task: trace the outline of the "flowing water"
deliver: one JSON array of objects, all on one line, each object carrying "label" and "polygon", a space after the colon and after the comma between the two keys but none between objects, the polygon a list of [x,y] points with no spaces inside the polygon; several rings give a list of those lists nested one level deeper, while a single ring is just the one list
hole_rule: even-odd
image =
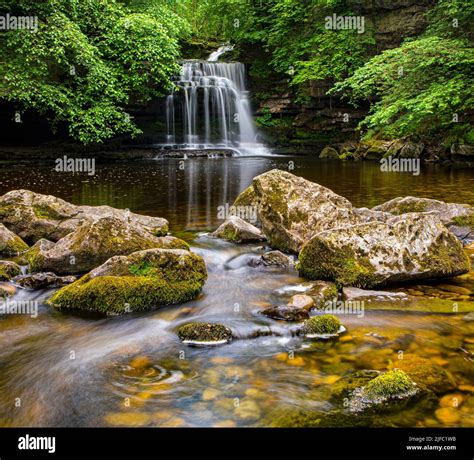
[{"label": "flowing water", "polygon": [[[0,194],[13,189],[24,188],[61,197],[76,204],[107,204],[145,214],[163,216],[170,221],[171,233],[187,240],[205,260],[210,275],[201,295],[193,301],[144,313],[104,319],[85,318],[53,311],[43,303],[53,291],[18,291],[13,300],[38,300],[40,307],[37,319],[22,315],[3,315],[0,320],[0,426],[262,426],[289,424],[280,420],[281,415],[305,410],[320,418],[335,411],[335,403],[330,398],[330,389],[340,378],[357,369],[384,370],[400,358],[426,357],[452,373],[458,388],[449,391],[461,396],[460,407],[436,414],[435,409],[416,404],[398,412],[374,417],[369,424],[393,426],[474,426],[473,365],[474,323],[465,319],[466,312],[454,315],[431,312],[441,301],[472,307],[474,282],[473,273],[443,283],[408,286],[409,292],[420,297],[421,310],[416,304],[405,310],[383,310],[372,304],[363,315],[340,315],[347,332],[338,339],[324,342],[294,337],[291,323],[278,322],[260,315],[263,307],[285,303],[306,282],[296,273],[273,268],[252,268],[247,263],[265,250],[263,245],[237,245],[210,238],[205,234],[219,225],[218,208],[234,201],[255,175],[274,168],[293,168],[292,172],[329,187],[359,206],[373,206],[400,195],[413,195],[474,204],[474,176],[467,170],[429,166],[418,176],[380,172],[377,164],[326,162],[304,157],[190,159],[182,162],[172,159],[97,166],[96,176],[55,173],[49,165],[0,165]],[[179,325],[195,320],[224,323],[240,338],[227,345],[211,348],[194,348],[181,345],[174,332]]]}]

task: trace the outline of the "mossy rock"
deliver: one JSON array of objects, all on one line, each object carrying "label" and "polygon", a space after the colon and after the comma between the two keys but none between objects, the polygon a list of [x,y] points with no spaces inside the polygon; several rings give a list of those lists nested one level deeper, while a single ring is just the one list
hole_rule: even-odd
[{"label": "mossy rock", "polygon": [[102,265],[72,284],[61,289],[50,298],[48,303],[59,310],[64,310],[88,312],[104,315],[113,315],[148,310],[161,306],[185,302],[194,298],[201,290],[207,278],[207,271],[203,260],[199,255],[183,250],[161,249],[152,249],[133,253],[128,256],[117,256],[110,259]]},{"label": "mossy rock", "polygon": [[9,281],[13,278],[21,274],[21,269],[16,263],[8,261],[0,261],[0,281]]},{"label": "mossy rock", "polygon": [[326,315],[316,316],[311,318],[305,321],[301,329],[301,334],[308,336],[315,335],[332,335],[337,334],[341,327],[341,323],[339,319],[333,315],[329,314],[324,314]]},{"label": "mossy rock", "polygon": [[28,250],[29,246],[19,237],[2,224],[0,222],[0,256],[11,257],[15,256]]},{"label": "mossy rock", "polygon": [[229,342],[232,338],[232,331],[227,327],[221,324],[206,323],[200,322],[193,322],[184,325],[178,328],[177,333],[180,340],[185,343],[197,344],[202,343],[224,343]]},{"label": "mossy rock", "polygon": [[371,222],[320,232],[307,242],[300,251],[298,268],[301,275],[311,279],[335,281],[339,286],[352,286],[366,289],[414,280],[448,278],[467,273],[470,269],[470,262],[459,241],[442,223],[437,214],[425,213],[410,213],[402,216],[389,218],[386,222]]},{"label": "mossy rock", "polygon": [[369,381],[365,389],[365,394],[372,398],[390,398],[397,397],[412,391],[415,387],[415,385],[405,372],[399,369],[394,369],[379,376]]}]

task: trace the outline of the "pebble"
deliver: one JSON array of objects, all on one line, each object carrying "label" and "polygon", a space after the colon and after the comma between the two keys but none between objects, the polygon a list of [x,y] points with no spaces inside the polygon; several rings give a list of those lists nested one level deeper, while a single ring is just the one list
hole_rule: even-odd
[{"label": "pebble", "polygon": [[239,418],[247,420],[252,419],[256,419],[260,418],[261,414],[260,408],[255,401],[251,400],[242,400],[239,404],[234,411],[235,415]]},{"label": "pebble", "polygon": [[149,367],[151,364],[151,360],[146,356],[139,356],[135,358],[130,362],[130,366],[135,369],[143,369]]},{"label": "pebble", "polygon": [[445,425],[454,425],[459,422],[460,418],[460,415],[458,410],[454,408],[444,407],[439,409],[435,410],[435,415],[438,420]]},{"label": "pebble", "polygon": [[461,406],[464,400],[463,394],[455,393],[453,394],[448,394],[444,396],[441,398],[439,403],[441,407],[457,408],[457,407]]},{"label": "pebble", "polygon": [[216,399],[220,394],[221,393],[217,390],[212,388],[208,388],[204,390],[202,394],[202,400],[206,401],[210,401]]},{"label": "pebble", "polygon": [[299,294],[292,296],[290,300],[287,305],[291,307],[299,308],[308,310],[314,307],[315,305],[313,298],[307,295]]}]

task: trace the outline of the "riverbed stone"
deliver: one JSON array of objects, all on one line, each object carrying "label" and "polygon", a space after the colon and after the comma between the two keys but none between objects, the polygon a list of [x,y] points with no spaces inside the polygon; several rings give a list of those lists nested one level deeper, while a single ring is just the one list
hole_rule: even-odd
[{"label": "riverbed stone", "polygon": [[467,243],[474,240],[474,207],[467,204],[455,203],[448,203],[441,201],[432,199],[409,196],[398,197],[372,208],[372,211],[390,213],[394,215],[400,215],[413,212],[434,212],[438,213],[441,221],[459,238]]},{"label": "riverbed stone", "polygon": [[405,301],[410,300],[410,296],[402,292],[376,291],[372,290],[368,290],[352,287],[344,287],[342,292],[343,294],[343,300],[348,301],[378,302],[382,302]]},{"label": "riverbed stone", "polygon": [[265,240],[265,236],[261,230],[237,216],[231,216],[220,226],[212,234],[212,236],[238,243],[256,242]]},{"label": "riverbed stone", "polygon": [[319,335],[332,335],[337,334],[341,327],[341,323],[339,319],[335,316],[330,314],[324,314],[324,315],[312,317],[310,319],[306,320],[301,329],[299,333],[306,336]]},{"label": "riverbed stone", "polygon": [[318,232],[332,228],[353,224],[359,221],[350,202],[341,196],[322,186],[281,170],[273,170],[253,178],[253,187],[258,203],[258,216],[262,226],[262,231],[267,237],[271,246],[282,251],[298,253],[303,244]]},{"label": "riverbed stone", "polygon": [[332,302],[338,299],[338,290],[336,284],[332,282],[328,281],[322,281],[318,280],[310,283],[310,288],[304,293],[313,299],[317,308],[321,308],[326,306],[327,302]]},{"label": "riverbed stone", "polygon": [[374,222],[356,225],[320,232],[304,245],[299,256],[299,273],[311,279],[331,279],[341,286],[351,286],[368,289],[393,283],[416,280],[454,277],[469,272],[470,263],[459,241],[441,222],[438,215],[434,213],[411,213],[401,216],[396,216],[386,222]]},{"label": "riverbed stone", "polygon": [[63,288],[54,294],[49,300],[49,304],[58,309],[63,310],[91,312],[103,315],[114,315],[138,311],[148,310],[162,306],[185,302],[194,298],[199,294],[207,278],[207,272],[203,259],[198,255],[186,250],[178,249],[150,249],[136,252],[126,256],[116,256],[111,258],[74,283]]},{"label": "riverbed stone", "polygon": [[11,280],[16,285],[26,289],[42,289],[52,287],[58,287],[67,285],[72,283],[77,280],[77,276],[58,276],[51,272],[43,272],[41,273],[30,274],[17,276]]},{"label": "riverbed stone", "polygon": [[11,231],[0,222],[0,256],[10,257],[15,256],[20,253],[25,252],[29,247],[21,238]]},{"label": "riverbed stone", "polygon": [[232,338],[232,331],[227,326],[220,324],[197,322],[192,322],[179,327],[177,331],[177,334],[180,340],[185,343],[197,344],[202,343],[224,343],[229,342]]},{"label": "riverbed stone", "polygon": [[9,281],[13,278],[17,276],[21,273],[21,269],[19,265],[14,262],[8,261],[0,261],[0,281]]},{"label": "riverbed stone", "polygon": [[104,217],[91,222],[86,221],[78,229],[61,239],[56,244],[44,240],[40,243],[35,244],[28,252],[26,257],[30,267],[30,272],[39,272],[50,271],[58,275],[82,274],[101,264],[111,257],[118,255],[126,255],[141,250],[154,248],[175,249],[187,249],[188,245],[183,241],[173,237],[156,237],[140,227],[113,217]]},{"label": "riverbed stone", "polygon": [[261,260],[264,266],[277,266],[288,269],[294,267],[295,263],[293,259],[289,256],[277,250],[273,250],[275,251],[270,251],[265,253],[261,256]]},{"label": "riverbed stone", "polygon": [[266,309],[262,311],[262,314],[270,318],[278,320],[291,321],[301,321],[309,318],[308,310],[301,308],[285,305],[287,306],[274,306]]},{"label": "riverbed stone", "polygon": [[26,190],[13,190],[0,197],[0,222],[27,242],[32,244],[43,238],[56,242],[77,229],[86,222],[91,222],[100,218],[111,217],[121,220],[146,231],[156,236],[166,235],[168,231],[168,222],[163,218],[138,215],[127,210],[113,208],[109,206],[77,206],[51,195],[45,195]]},{"label": "riverbed stone", "polygon": [[315,306],[315,302],[313,298],[311,296],[304,294],[297,294],[292,296],[288,303],[289,308],[290,307],[296,307],[294,308],[309,310]]}]

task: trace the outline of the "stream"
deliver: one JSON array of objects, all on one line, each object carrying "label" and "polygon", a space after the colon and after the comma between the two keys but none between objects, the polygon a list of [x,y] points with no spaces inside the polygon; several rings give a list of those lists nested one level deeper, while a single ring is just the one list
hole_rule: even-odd
[{"label": "stream", "polygon": [[[22,315],[5,315],[0,318],[0,426],[276,426],[280,417],[290,411],[313,410],[319,414],[330,414],[334,407],[329,395],[332,384],[356,369],[386,370],[389,363],[399,359],[400,352],[427,358],[451,372],[464,396],[456,426],[474,426],[473,365],[474,321],[465,321],[465,314],[450,315],[418,310],[378,310],[374,304],[361,317],[346,314],[339,317],[348,331],[337,340],[319,341],[294,336],[291,324],[263,317],[260,310],[271,305],[284,304],[305,284],[297,272],[265,267],[253,268],[247,263],[268,249],[263,244],[237,245],[206,236],[222,222],[218,217],[219,206],[231,205],[256,175],[275,168],[284,169],[325,186],[349,199],[356,206],[371,207],[398,196],[411,195],[474,205],[474,178],[473,171],[437,165],[424,165],[420,175],[381,173],[378,164],[322,161],[306,157],[291,156],[285,157],[242,157],[207,159],[165,159],[96,165],[96,175],[56,173],[50,164],[0,164],[0,194],[21,188],[57,196],[75,204],[108,205],[142,214],[165,217],[170,223],[170,233],[187,241],[205,261],[210,276],[200,296],[193,301],[148,312],[98,320],[56,312],[43,303],[54,290],[18,291],[13,300],[38,300],[40,307],[37,319]],[[238,338],[225,346],[192,348],[181,344],[175,333],[177,327],[191,321],[217,322],[229,326]],[[409,292],[416,292],[428,305],[443,301],[474,302],[474,271],[453,280],[406,287]],[[432,409],[414,406],[393,414],[374,416],[373,426],[442,426],[450,423],[435,417]],[[464,295],[448,290],[444,285],[463,287]]]}]

